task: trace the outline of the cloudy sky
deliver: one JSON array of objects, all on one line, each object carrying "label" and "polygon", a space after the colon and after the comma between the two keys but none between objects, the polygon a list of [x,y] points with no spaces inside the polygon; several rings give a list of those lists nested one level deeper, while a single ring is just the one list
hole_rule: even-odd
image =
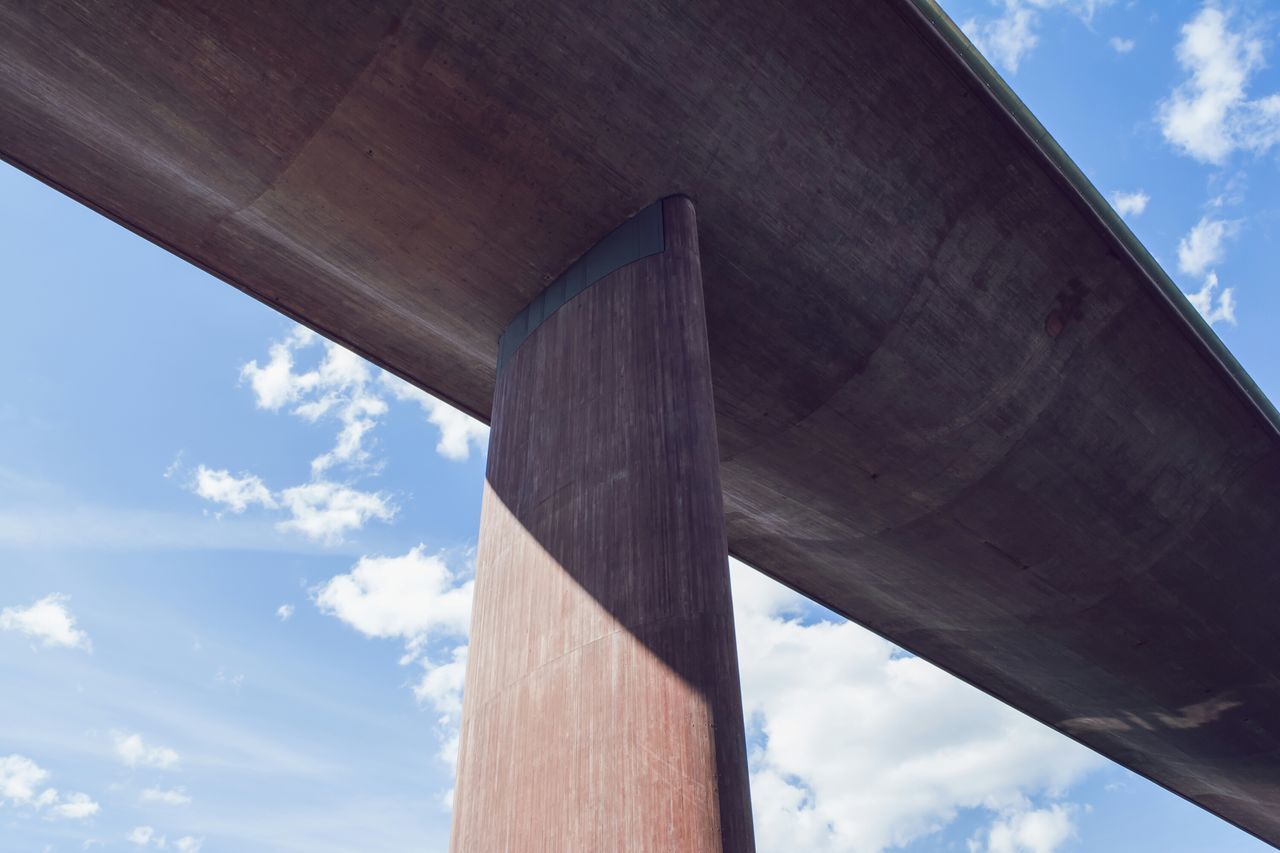
[{"label": "cloudy sky", "polygon": [[[0,264],[7,322],[0,343],[0,780],[0,848],[6,851],[444,851],[484,459],[486,429],[7,167],[0,167]],[[736,564],[733,570],[757,832],[761,851],[961,851],[1261,851],[1266,846]],[[1269,324],[1280,316],[1276,267],[1280,188],[1280,15],[1264,4],[1082,0],[954,0],[946,6],[1125,218],[1274,400],[1280,393],[1280,345]]]}]

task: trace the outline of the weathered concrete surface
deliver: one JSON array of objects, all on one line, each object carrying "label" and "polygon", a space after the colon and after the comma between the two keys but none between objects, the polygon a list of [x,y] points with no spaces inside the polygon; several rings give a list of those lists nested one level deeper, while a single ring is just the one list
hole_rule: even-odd
[{"label": "weathered concrete surface", "polygon": [[98,0],[0,6],[0,154],[345,344],[485,418],[490,412],[497,337],[508,319],[605,231],[658,196],[685,191],[697,201],[729,545],[735,554],[1012,704],[1271,841],[1280,841],[1280,473],[1280,437],[1098,217],[905,0],[690,0],[686,2],[214,2],[173,4]]},{"label": "weathered concrete surface", "polygon": [[481,527],[451,847],[457,852],[510,850],[747,853],[754,849],[741,698],[734,635],[714,411],[693,206],[685,199],[667,199],[665,207],[666,250],[612,272],[547,319],[506,363],[497,382]]}]

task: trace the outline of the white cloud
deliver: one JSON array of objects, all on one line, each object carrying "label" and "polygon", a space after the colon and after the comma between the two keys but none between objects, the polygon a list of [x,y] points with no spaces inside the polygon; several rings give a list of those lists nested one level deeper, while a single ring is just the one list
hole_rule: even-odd
[{"label": "white cloud", "polygon": [[260,369],[255,359],[242,367],[241,378],[250,381],[259,407],[274,411],[294,401],[318,380],[311,374],[297,375],[293,373],[293,354],[295,350],[308,346],[319,338],[315,333],[301,326],[296,326],[284,341],[272,345],[269,350],[269,362]]},{"label": "white cloud", "polygon": [[327,418],[339,424],[334,446],[312,459],[310,481],[275,492],[256,475],[198,466],[193,487],[196,494],[240,514],[252,506],[286,510],[290,516],[277,524],[277,529],[298,532],[315,541],[333,545],[343,542],[346,534],[359,529],[372,520],[391,521],[398,511],[387,495],[361,490],[328,478],[333,468],[364,469],[370,465],[369,437],[389,410],[388,399],[416,403],[439,432],[438,453],[452,460],[467,460],[473,447],[483,449],[489,430],[481,423],[383,371],[373,368],[357,355],[331,342],[323,341],[323,356],[313,370],[297,371],[294,358],[322,339],[299,326],[284,340],[271,345],[266,365],[252,361],[242,367],[241,378],[252,386],[258,407],[273,411],[288,407],[294,415],[314,424]]},{"label": "white cloud", "polygon": [[[440,555],[428,555],[420,544],[401,557],[362,557],[350,573],[336,576],[314,590],[314,600],[322,612],[336,617],[368,637],[398,639],[406,645],[400,664],[418,663],[425,671],[414,689],[415,698],[438,713],[437,730],[442,746],[439,756],[448,763],[456,762],[457,734],[467,650],[465,638],[469,628],[473,581],[452,570]],[[428,652],[428,642],[436,637],[447,642],[443,661],[437,662]]]},{"label": "white cloud", "polygon": [[440,430],[440,438],[435,449],[443,457],[457,461],[468,460],[472,447],[483,452],[488,440],[489,427],[477,420],[390,373],[384,372],[380,378],[381,385],[397,400],[416,403],[421,407],[430,422]]},{"label": "white cloud", "polygon": [[158,849],[166,849],[168,845],[164,836],[158,835],[153,827],[149,826],[139,826],[132,829],[126,837],[126,840],[136,845],[143,846],[152,846]]},{"label": "white cloud", "polygon": [[949,823],[963,808],[984,808],[999,812],[1024,807],[1032,793],[1062,791],[1102,763],[1095,754],[920,660],[900,653],[890,644],[850,622],[803,619],[804,599],[737,563],[732,570],[744,703],[752,738],[752,790],[758,843],[762,851],[799,849],[837,853],[879,851],[929,835]]},{"label": "white cloud", "polygon": [[341,425],[334,447],[312,460],[312,475],[317,478],[338,464],[360,465],[369,458],[364,445],[365,436],[376,426],[377,419],[387,411],[385,401],[365,391],[370,379],[370,369],[361,357],[329,341],[324,341],[324,354],[319,365],[314,369],[299,373],[294,371],[294,355],[320,340],[317,335],[297,326],[284,341],[271,345],[268,365],[260,368],[255,360],[242,367],[241,378],[249,380],[260,408],[274,411],[292,403],[292,413],[312,423],[327,417],[337,418]]},{"label": "white cloud", "polygon": [[365,463],[370,456],[364,446],[365,437],[377,424],[379,418],[387,412],[387,404],[383,399],[367,390],[372,375],[364,359],[337,345],[326,341],[324,358],[317,370],[301,376],[300,380],[310,380],[309,387],[315,391],[308,400],[295,408],[293,413],[313,422],[331,414],[339,420],[341,427],[334,448],[312,460],[312,476],[319,476],[337,464],[358,465]]},{"label": "white cloud", "polygon": [[1116,53],[1125,54],[1132,52],[1136,46],[1136,42],[1131,38],[1112,37],[1109,41],[1110,46]]},{"label": "white cloud", "polygon": [[94,801],[86,794],[77,792],[69,794],[55,804],[50,807],[49,814],[54,817],[76,820],[85,818],[96,814],[100,808],[98,803]]},{"label": "white cloud", "polygon": [[1037,45],[1039,40],[1036,30],[1042,12],[1057,9],[1064,10],[1089,23],[1099,8],[1110,4],[1111,0],[998,0],[1003,12],[996,17],[986,20],[971,18],[961,24],[962,29],[973,43],[988,59],[1012,73],[1016,73],[1021,63]]},{"label": "white cloud", "polygon": [[315,591],[315,601],[323,612],[336,617],[369,637],[402,639],[411,644],[419,644],[430,634],[463,635],[469,627],[472,586],[471,580],[462,582],[439,555],[426,554],[424,545],[418,545],[402,556],[391,557],[381,556],[361,558],[350,573],[333,577]]},{"label": "white cloud", "polygon": [[488,432],[484,425],[392,375],[368,365],[362,358],[332,342],[324,341],[324,355],[316,368],[302,372],[295,371],[295,356],[321,339],[300,327],[283,341],[272,345],[268,362],[261,368],[255,360],[242,367],[241,377],[252,384],[258,407],[274,411],[291,405],[293,414],[313,423],[329,417],[337,420],[341,426],[333,448],[312,460],[312,474],[317,478],[336,465],[360,466],[371,458],[365,442],[389,408],[384,395],[420,405],[433,425],[441,431],[437,451],[448,459],[467,460],[472,446],[483,448]]},{"label": "white cloud", "polygon": [[245,678],[244,673],[228,673],[225,667],[219,667],[215,675],[215,681],[221,684],[225,684],[230,685],[234,690],[239,690],[243,685]]},{"label": "white cloud", "polygon": [[1217,273],[1210,268],[1222,260],[1225,253],[1225,241],[1239,231],[1239,222],[1211,218],[1205,216],[1179,241],[1178,256],[1179,269],[1186,274],[1204,278],[1200,290],[1187,294],[1187,298],[1209,323],[1225,322],[1234,325],[1236,321],[1234,289],[1230,288],[1219,289],[1219,279]]},{"label": "white cloud", "polygon": [[[745,707],[752,732],[751,783],[760,851],[803,849],[828,853],[879,851],[936,833],[964,809],[989,808],[997,819],[982,843],[1002,844],[1007,836],[1033,852],[1056,837],[1071,807],[1031,808],[1033,795],[1058,796],[1102,762],[1098,756],[849,622],[814,618],[803,598],[736,563],[733,567],[734,598]],[[436,713],[441,759],[455,763],[473,583],[419,545],[403,556],[362,558],[348,573],[335,576],[312,591],[317,607],[370,637],[400,640],[406,646],[401,664],[419,663],[425,670],[413,693]],[[427,653],[438,639],[446,650]]]},{"label": "white cloud", "polygon": [[284,509],[290,516],[275,525],[278,530],[299,532],[311,540],[331,545],[343,543],[346,533],[361,529],[369,520],[391,521],[398,511],[385,494],[364,491],[330,481],[318,480],[285,489],[276,495],[255,475],[235,476],[224,470],[212,470],[201,464],[197,470],[194,492],[199,496],[227,507],[236,514],[255,504],[271,510]]},{"label": "white cloud", "polygon": [[1225,240],[1234,235],[1238,229],[1239,222],[1211,218],[1207,216],[1202,218],[1180,241],[1178,247],[1179,270],[1190,275],[1200,276],[1223,258]]},{"label": "white cloud", "polygon": [[36,802],[38,788],[48,779],[50,774],[30,759],[16,754],[0,757],[0,799],[19,805],[29,805]]},{"label": "white cloud", "polygon": [[[1032,796],[1058,796],[1102,762],[1096,755],[849,622],[813,618],[802,598],[746,568],[733,566],[735,606],[745,705],[752,734],[752,788],[760,850],[878,851],[930,835],[950,823],[962,809],[990,809],[997,818],[982,843],[1051,843],[1069,806],[1032,809]],[[401,556],[369,556],[311,591],[317,607],[369,637],[398,640],[406,647],[400,663],[421,665],[424,673],[413,689],[418,700],[436,712],[442,759],[455,762],[473,582],[420,545]]]},{"label": "white cloud", "polygon": [[1075,807],[1070,804],[1056,804],[1043,809],[1013,811],[996,819],[985,833],[985,844],[981,833],[968,843],[969,853],[1055,853],[1063,844],[1077,836],[1074,820]]},{"label": "white cloud", "polygon": [[91,816],[99,811],[100,806],[85,793],[73,792],[63,797],[53,787],[44,787],[44,783],[49,779],[50,773],[25,756],[11,754],[0,758],[0,805],[8,804],[45,812],[48,817],[77,820]]},{"label": "white cloud", "polygon": [[999,17],[985,21],[972,18],[962,23],[961,27],[981,53],[994,63],[1015,74],[1023,60],[1040,41],[1033,28],[1039,17],[1034,10],[1017,2],[1008,2],[1004,13]]},{"label": "white cloud", "polygon": [[0,612],[0,630],[17,631],[39,640],[46,647],[78,648],[87,651],[93,650],[88,634],[76,627],[76,620],[64,604],[70,599],[66,595],[54,593],[44,597],[27,607],[9,607]]},{"label": "white cloud", "polygon": [[277,608],[276,613],[277,617],[282,621],[286,621],[291,618],[295,611],[293,604],[282,604]]},{"label": "white cloud", "polygon": [[1211,271],[1206,277],[1200,290],[1187,296],[1188,300],[1201,314],[1208,323],[1226,322],[1231,325],[1236,325],[1234,292],[1232,288],[1226,288],[1216,294],[1219,284],[1218,275]]},{"label": "white cloud", "polygon": [[242,367],[241,378],[252,386],[258,407],[273,411],[289,406],[293,414],[311,423],[333,418],[340,425],[333,447],[312,459],[310,481],[275,492],[254,474],[233,475],[228,470],[199,465],[192,488],[196,494],[240,514],[253,505],[272,510],[284,509],[289,517],[277,523],[277,530],[298,532],[310,539],[332,546],[343,542],[346,535],[373,520],[390,522],[398,512],[388,496],[328,479],[328,472],[337,467],[362,468],[370,463],[369,437],[389,408],[387,398],[418,404],[441,433],[436,449],[445,458],[465,461],[473,447],[483,448],[489,434],[486,426],[383,371],[377,371],[355,354],[331,342],[323,341],[323,356],[315,368],[299,372],[295,367],[295,356],[321,340],[314,334],[298,326],[283,340],[272,345],[265,366],[252,361]]},{"label": "white cloud", "polygon": [[[165,836],[157,834],[156,830],[150,826],[137,826],[125,837],[128,842],[144,847],[148,846],[158,849],[168,849],[169,845]],[[173,841],[173,848],[181,853],[199,853],[203,844],[203,838],[198,839],[192,836],[184,836]]]},{"label": "white cloud", "polygon": [[387,404],[379,398],[363,393],[353,396],[341,409],[339,415],[342,425],[334,448],[312,460],[312,476],[318,476],[338,464],[362,464],[368,460],[370,454],[364,447],[364,438],[378,424],[376,419],[387,412]]},{"label": "white cloud", "polygon": [[142,791],[140,798],[142,802],[169,805],[183,805],[190,804],[192,800],[183,787],[172,789],[148,788]]},{"label": "white cloud", "polygon": [[[453,648],[449,659],[446,663],[426,667],[426,672],[414,689],[415,696],[422,702],[445,714],[456,715],[460,714],[466,667],[468,647],[464,645]],[[448,751],[452,752],[451,762],[456,761],[456,741]]]},{"label": "white cloud", "polygon": [[207,500],[227,506],[231,512],[238,514],[255,504],[268,508],[275,508],[277,504],[270,491],[258,476],[247,474],[238,477],[225,470],[210,469],[202,464],[197,468],[194,492],[199,496]]},{"label": "white cloud", "polygon": [[321,481],[288,488],[280,493],[280,502],[290,513],[292,517],[277,524],[278,529],[296,531],[314,540],[334,544],[342,542],[346,533],[360,529],[370,520],[391,521],[397,513],[397,509],[386,495],[362,491],[331,482]]},{"label": "white cloud", "polygon": [[133,734],[117,731],[112,734],[117,757],[126,765],[132,767],[140,766],[164,769],[177,765],[180,759],[176,751],[167,747],[147,745],[140,734]]},{"label": "white cloud", "polygon": [[1111,194],[1111,202],[1116,211],[1122,216],[1137,216],[1144,212],[1150,200],[1150,196],[1140,189],[1132,192],[1116,191]]},{"label": "white cloud", "polygon": [[183,470],[183,458],[186,452],[180,450],[175,456],[172,462],[166,468],[162,475],[166,479],[171,479]]},{"label": "white cloud", "polygon": [[1182,29],[1182,37],[1176,52],[1179,63],[1189,75],[1160,106],[1158,115],[1165,138],[1177,148],[1203,162],[1222,165],[1234,150],[1266,151],[1280,141],[1280,93],[1252,100],[1247,95],[1250,77],[1265,65],[1263,41],[1252,34],[1232,29],[1230,14],[1208,2]]}]

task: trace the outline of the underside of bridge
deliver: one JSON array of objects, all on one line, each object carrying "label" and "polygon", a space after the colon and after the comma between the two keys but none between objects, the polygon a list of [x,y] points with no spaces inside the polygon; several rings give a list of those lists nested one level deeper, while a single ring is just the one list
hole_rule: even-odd
[{"label": "underside of bridge", "polygon": [[753,566],[1266,840],[1280,840],[1280,419],[1144,250],[929,0],[667,0],[650,4],[540,0],[196,2],[92,0],[0,6],[0,156],[244,291],[486,421],[492,414],[501,333],[578,257],[653,200],[681,192],[695,203],[728,550]]}]

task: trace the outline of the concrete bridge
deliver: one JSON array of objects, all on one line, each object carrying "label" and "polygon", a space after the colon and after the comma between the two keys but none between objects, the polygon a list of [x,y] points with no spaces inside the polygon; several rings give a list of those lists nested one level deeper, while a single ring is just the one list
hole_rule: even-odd
[{"label": "concrete bridge", "polygon": [[663,0],[635,2],[332,0],[68,1],[0,6],[0,155],[13,164],[347,347],[493,425],[454,835],[454,849],[749,850],[753,842],[724,550],[1272,844],[1280,832],[1280,417],[1106,203],[930,0]]}]

